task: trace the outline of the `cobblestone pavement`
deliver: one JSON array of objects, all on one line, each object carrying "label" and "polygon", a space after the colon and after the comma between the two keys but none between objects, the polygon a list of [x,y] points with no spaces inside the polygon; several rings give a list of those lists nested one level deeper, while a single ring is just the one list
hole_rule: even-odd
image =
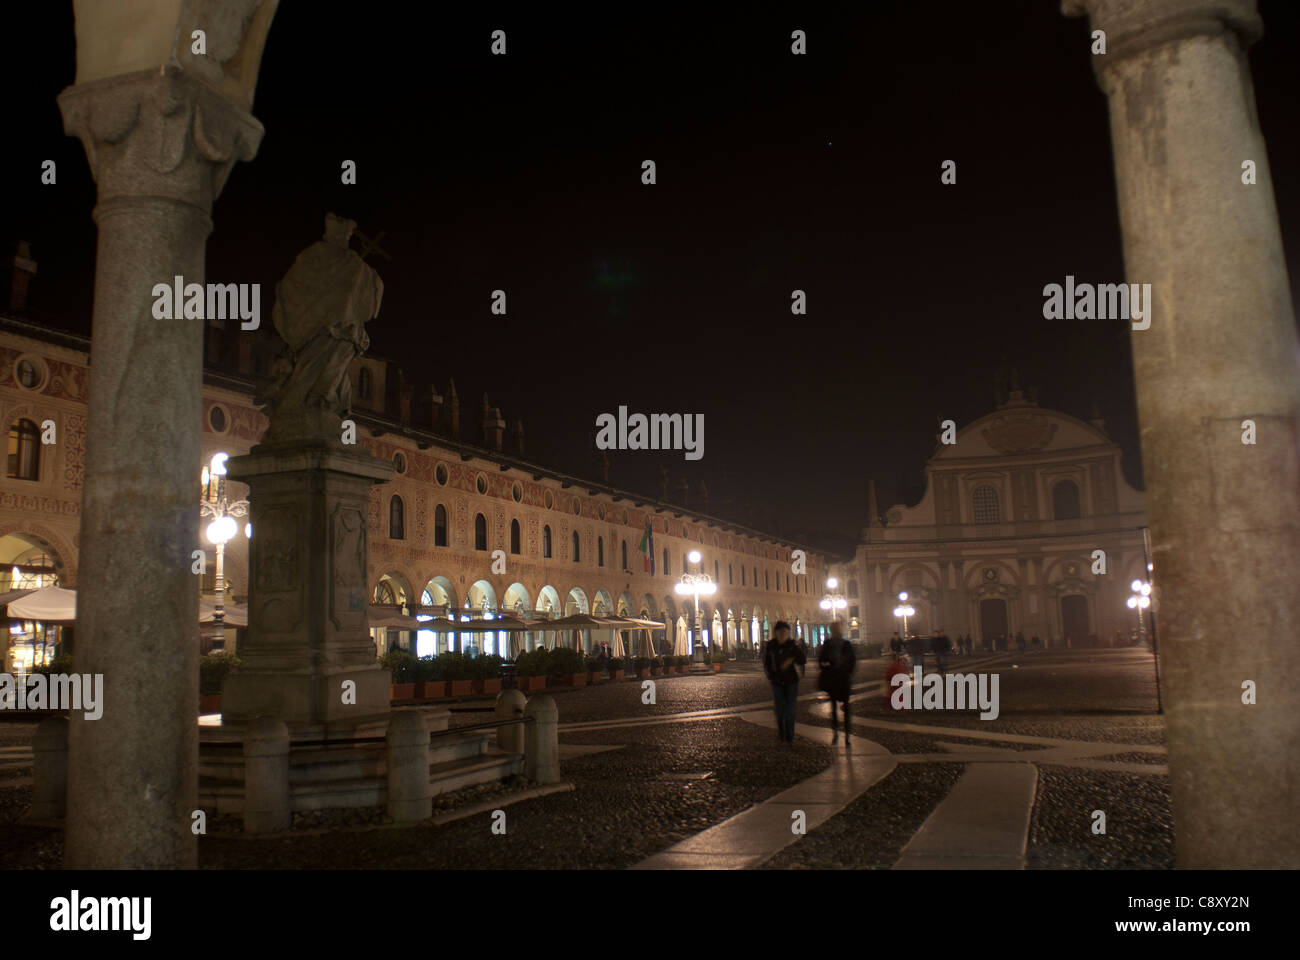
[{"label": "cobblestone pavement", "polygon": [[[493,835],[487,812],[442,825],[383,826],[382,810],[356,812],[338,820],[339,830],[272,840],[210,835],[199,842],[203,867],[621,868],[629,866],[818,774],[830,765],[833,749],[799,737],[793,749],[777,745],[771,731],[739,718],[742,711],[770,711],[770,689],[756,663],[732,662],[722,674],[658,678],[654,704],[644,704],[638,681],[554,691],[561,718],[561,747],[612,747],[565,758],[561,774],[576,789],[506,805],[507,834]],[[1122,650],[981,655],[953,659],[950,670],[998,672],[1000,679],[1000,717],[983,721],[974,713],[886,709],[883,660],[863,662],[855,679],[855,737],[879,743],[901,761],[892,772],[817,828],[764,863],[764,868],[887,868],[973,761],[993,759],[1035,763],[1039,775],[1028,835],[1027,863],[1030,868],[1170,868],[1174,860],[1163,719],[1156,714],[1150,653]],[[62,852],[59,832],[13,823],[30,799],[30,786],[5,787],[0,780],[0,866],[57,866]],[[816,691],[815,665],[801,684],[798,725],[830,726],[829,708]],[[31,725],[0,723],[0,745],[30,742]],[[456,704],[453,722],[483,720],[485,702]],[[1106,811],[1107,833],[1093,834],[1094,810]],[[331,818],[298,818],[307,826],[333,825]]]}]

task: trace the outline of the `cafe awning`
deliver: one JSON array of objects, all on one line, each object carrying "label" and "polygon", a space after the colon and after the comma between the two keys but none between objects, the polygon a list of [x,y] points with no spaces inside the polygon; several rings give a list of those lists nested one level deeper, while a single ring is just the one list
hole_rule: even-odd
[{"label": "cafe awning", "polygon": [[25,596],[17,598],[8,604],[8,614],[11,619],[63,623],[73,623],[76,618],[76,591],[55,586],[49,586],[32,592]]}]

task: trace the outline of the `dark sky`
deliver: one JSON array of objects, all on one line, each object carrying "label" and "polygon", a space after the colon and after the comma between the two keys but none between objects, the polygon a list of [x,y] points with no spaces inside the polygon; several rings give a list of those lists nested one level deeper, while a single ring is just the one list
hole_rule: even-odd
[{"label": "dark sky", "polygon": [[[1062,17],[1055,2],[862,4],[835,14],[809,14],[801,3],[771,12],[713,14],[701,6],[628,5],[626,15],[447,11],[442,4],[281,2],[268,41],[253,111],[268,130],[256,160],[237,166],[216,206],[208,251],[208,280],[263,283],[263,301],[299,251],[320,237],[325,210],[352,217],[369,236],[385,230],[384,309],[369,327],[373,354],[398,358],[411,381],[457,382],[466,432],[474,440],[484,390],[509,420],[524,418],[530,460],[592,476],[595,417],[626,403],[632,411],[705,414],[705,457],[696,463],[648,452],[612,453],[612,483],[655,494],[660,461],[677,481],[708,482],[711,511],[753,523],[846,548],[866,520],[867,477],[876,478],[882,506],[918,500],[940,418],[964,424],[994,408],[994,374],[1005,355],[1044,404],[1087,418],[1095,400],[1124,451],[1129,482],[1142,485],[1128,335],[1124,321],[1044,321],[1041,288],[1070,274],[1090,283],[1124,279],[1105,99],[1093,79],[1087,21]],[[40,267],[31,308],[67,327],[89,330],[93,281],[93,186],[78,142],[64,136],[54,97],[75,75],[71,3],[46,2],[2,42],[13,141],[6,145],[0,240],[30,239]],[[1298,268],[1300,3],[1263,0],[1266,35],[1250,56],[1292,276]],[[39,186],[40,160],[59,161],[58,187]],[[507,290],[508,316],[489,314],[490,291]],[[808,316],[790,315],[792,289],[808,292]],[[507,30],[507,56],[490,56],[490,32]],[[808,55],[790,55],[790,31],[807,31]],[[957,186],[939,184],[941,161],[957,160]],[[358,162],[358,185],[339,184],[342,160]],[[658,184],[641,185],[642,160],[657,162]]]}]

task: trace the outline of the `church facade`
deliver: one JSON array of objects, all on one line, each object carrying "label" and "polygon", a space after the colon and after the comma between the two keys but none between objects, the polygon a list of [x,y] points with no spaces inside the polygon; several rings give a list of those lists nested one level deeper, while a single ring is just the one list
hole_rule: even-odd
[{"label": "church facade", "polygon": [[1012,389],[996,410],[957,430],[954,443],[941,444],[926,465],[927,491],[915,506],[897,505],[879,515],[872,486],[869,522],[851,562],[834,565],[849,606],[850,621],[861,640],[885,642],[904,625],[894,612],[904,591],[914,612],[906,625],[910,633],[926,635],[943,628],[950,638],[970,634],[977,645],[1014,646],[1019,633],[1030,646],[1036,636],[1042,646],[1108,646],[1127,641],[1138,626],[1136,615],[1126,605],[1134,579],[1149,580],[1145,496],[1127,483],[1121,469],[1121,450],[1106,434],[1103,420],[1086,422],[1061,412],[1041,408],[1021,391]]}]

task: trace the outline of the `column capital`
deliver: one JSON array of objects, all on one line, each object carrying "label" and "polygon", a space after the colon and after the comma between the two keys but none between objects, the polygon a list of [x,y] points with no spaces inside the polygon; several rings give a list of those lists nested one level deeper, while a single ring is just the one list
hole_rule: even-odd
[{"label": "column capital", "polygon": [[258,120],[201,81],[174,67],[143,71],[73,85],[58,96],[66,133],[82,140],[101,204],[120,198],[149,196],[189,203],[208,215],[236,161],[253,159],[265,130]]},{"label": "column capital", "polygon": [[1168,43],[1194,37],[1212,37],[1233,34],[1243,50],[1263,35],[1263,25],[1258,13],[1256,0],[1062,0],[1061,11],[1067,17],[1089,16],[1091,28],[1106,32],[1106,53],[1094,55],[1094,68],[1099,74],[1110,64]]}]

